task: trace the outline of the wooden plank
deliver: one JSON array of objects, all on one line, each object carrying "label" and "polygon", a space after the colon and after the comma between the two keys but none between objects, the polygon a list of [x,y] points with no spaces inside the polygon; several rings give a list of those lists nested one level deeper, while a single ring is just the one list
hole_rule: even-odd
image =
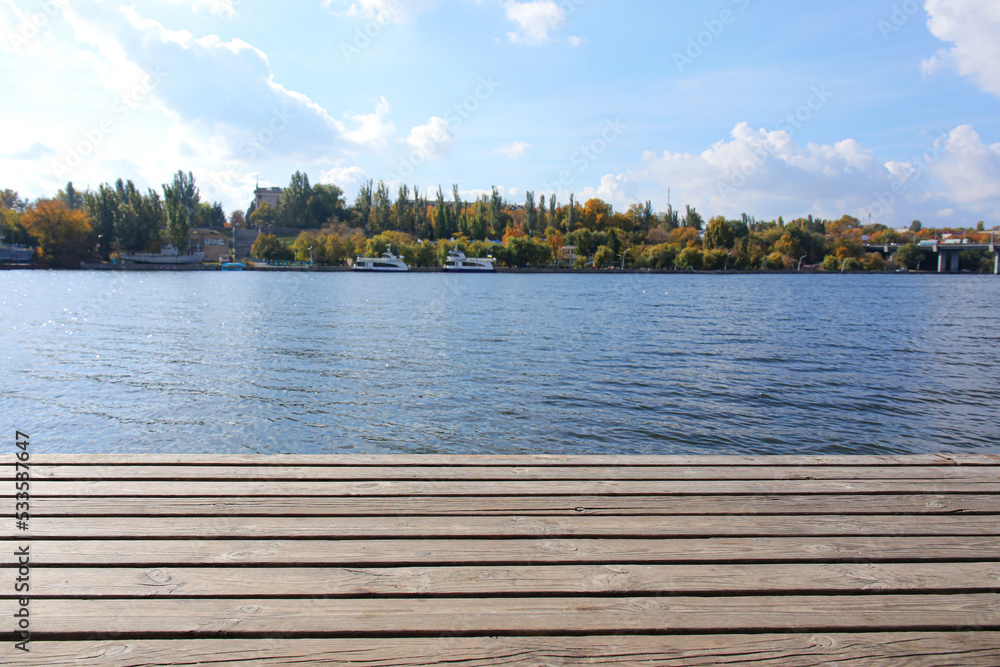
[{"label": "wooden plank", "polygon": [[36,465],[31,473],[34,480],[145,480],[256,481],[282,480],[289,481],[383,481],[418,480],[424,481],[569,480],[756,480],[817,479],[828,480],[885,479],[893,480],[914,479],[994,481],[1000,479],[1000,466],[629,466],[331,466],[276,465],[272,466],[168,465]]},{"label": "wooden plank", "polygon": [[793,515],[835,514],[855,515],[878,514],[995,514],[1000,512],[1000,495],[973,494],[889,495],[857,495],[837,494],[806,496],[520,496],[395,497],[388,506],[386,499],[377,497],[291,498],[256,497],[244,498],[195,497],[191,498],[147,497],[101,498],[34,498],[31,504],[31,517],[68,516],[381,516],[390,511],[393,516],[431,515],[664,515],[788,514]]},{"label": "wooden plank", "polygon": [[733,667],[815,667],[826,664],[841,667],[936,667],[953,664],[968,667],[996,667],[1000,646],[1000,632],[949,632],[945,633],[857,633],[726,635],[625,635],[594,637],[513,637],[358,639],[128,640],[120,641],[32,642],[32,655],[8,655],[11,667],[77,667],[85,664],[106,667],[176,667],[180,665],[210,664],[214,667],[275,667],[291,664],[349,664],[355,667],[384,667],[393,663],[421,667],[450,664],[472,667],[536,667],[540,665],[653,665],[660,667],[688,667],[724,664]]},{"label": "wooden plank", "polygon": [[[251,482],[229,481],[221,482],[175,481],[56,481],[42,480],[31,483],[32,497],[111,497],[144,496],[168,497],[325,496],[399,496],[422,495],[447,496],[530,495],[791,495],[844,493],[863,494],[931,494],[954,493],[1000,494],[1000,480],[857,480],[827,481],[823,480],[665,481],[496,481],[468,482],[453,481],[433,482],[408,481],[330,482],[300,482],[278,481]],[[5,485],[0,491],[0,497],[14,497],[14,485]]]},{"label": "wooden plank", "polygon": [[[644,595],[712,595],[849,592],[880,592],[969,593],[1000,592],[1000,562],[983,563],[781,564],[708,565],[492,566],[384,568],[220,568],[216,567],[110,568],[34,568],[31,573],[31,598],[65,597],[96,599],[106,597],[283,597],[580,595],[585,594]],[[12,590],[0,590],[0,597],[15,598],[19,595]]]},{"label": "wooden plank", "polygon": [[28,658],[14,657],[13,665],[57,667],[97,664],[113,667],[156,667],[169,665],[210,663],[216,667],[242,667],[251,662],[256,665],[313,664],[347,664],[372,667],[401,662],[414,667],[444,664],[490,667],[499,663],[510,666],[640,664],[674,667],[715,664],[764,666],[813,667],[820,665],[891,667],[904,663],[909,667],[939,667],[944,664],[961,664],[970,667],[994,667],[1000,639],[996,633],[888,633],[805,635],[629,636],[588,637],[412,638],[380,641],[345,639],[76,642],[49,642],[35,644],[36,655]]},{"label": "wooden plank", "polygon": [[[31,538],[159,538],[163,539],[264,538],[288,539],[295,538],[359,539],[459,537],[472,538],[563,537],[739,537],[876,535],[883,536],[920,536],[943,535],[1000,536],[1000,523],[994,515],[940,516],[936,515],[864,516],[819,515],[796,518],[784,516],[622,516],[614,517],[600,516],[392,517],[301,517],[294,521],[281,517],[56,517],[32,519],[30,526]],[[9,521],[0,533],[5,538],[23,537]]]},{"label": "wooden plank", "polygon": [[993,454],[859,455],[792,455],[780,456],[758,455],[551,455],[313,455],[279,454],[220,455],[172,454],[56,454],[33,454],[32,460],[35,464],[56,465],[240,465],[265,466],[279,465],[438,466],[519,466],[558,465],[597,466],[654,466],[757,465],[766,466],[801,465],[878,465],[964,465],[1000,465],[1000,455]]},{"label": "wooden plank", "polygon": [[[1000,594],[958,594],[954,595],[868,595],[712,597],[639,597],[605,598],[578,597],[447,599],[281,599],[178,599],[162,598],[83,600],[44,599],[31,601],[32,637],[62,639],[98,634],[138,638],[153,632],[162,637],[252,637],[275,633],[306,636],[409,635],[475,635],[669,633],[739,632],[940,631],[968,628],[992,631],[1000,630]],[[16,601],[0,599],[0,618],[13,618]],[[13,639],[12,630],[0,628],[0,639]]]},{"label": "wooden plank", "polygon": [[[333,540],[232,539],[151,540],[138,538],[115,540],[37,540],[31,543],[31,562],[36,566],[86,566],[127,564],[148,567],[186,565],[350,566],[407,565],[545,564],[566,563],[589,564],[653,563],[854,562],[915,561],[1000,561],[1000,541],[994,537],[965,536],[953,537],[931,537],[715,538],[709,539],[536,539],[486,540],[475,539]],[[0,540],[1,553],[12,553],[24,541]]]}]

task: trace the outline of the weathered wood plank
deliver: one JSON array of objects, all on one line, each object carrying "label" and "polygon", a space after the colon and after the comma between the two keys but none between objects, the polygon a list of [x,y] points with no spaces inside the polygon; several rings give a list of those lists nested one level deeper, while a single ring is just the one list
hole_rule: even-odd
[{"label": "weathered wood plank", "polygon": [[179,667],[183,665],[210,664],[214,667],[245,667],[250,664],[266,667],[293,664],[349,664],[355,667],[383,667],[392,664],[426,667],[444,664],[468,667],[492,667],[501,664],[511,667],[537,667],[541,665],[642,665],[662,667],[688,667],[724,664],[735,667],[819,667],[826,664],[841,667],[938,667],[958,664],[967,667],[996,667],[1000,646],[1000,632],[951,632],[947,633],[856,633],[657,636],[627,635],[592,637],[401,638],[397,639],[297,639],[185,640],[163,641],[147,640],[59,642],[33,642],[31,656],[10,655],[11,667],[77,667],[84,664],[105,667]]},{"label": "weathered wood plank", "polygon": [[[994,537],[965,536],[945,537],[870,537],[659,539],[533,539],[487,540],[473,539],[333,540],[233,539],[152,540],[136,538],[97,540],[35,540],[30,547],[33,565],[83,566],[127,564],[148,567],[186,565],[246,565],[329,566],[525,564],[712,563],[788,562],[870,563],[888,561],[1000,561],[1000,541]],[[20,542],[0,539],[2,553],[12,553]]]},{"label": "weathered wood plank", "polygon": [[[795,594],[837,592],[878,592],[971,593],[1000,592],[1000,562],[982,563],[787,564],[714,565],[490,566],[395,568],[201,568],[179,567],[147,568],[34,568],[31,573],[31,598],[64,597],[97,599],[104,597],[285,597],[574,595],[591,594],[624,595],[679,595]],[[15,598],[19,595],[12,590],[0,590],[0,597]]]},{"label": "weathered wood plank", "polygon": [[36,465],[31,476],[37,480],[148,480],[255,481],[390,481],[413,480],[419,481],[576,480],[798,480],[911,479],[996,481],[1000,478],[1000,466],[690,466],[333,466],[275,465],[271,466],[169,465]]},{"label": "weathered wood plank", "polygon": [[430,466],[519,466],[558,465],[593,466],[667,466],[760,465],[765,466],[800,465],[874,465],[878,466],[893,465],[1000,465],[1000,454],[860,455],[664,455],[452,455],[311,455],[277,454],[219,455],[165,454],[39,454],[32,455],[33,463],[49,465],[244,465],[266,466],[281,465]]},{"label": "weathered wood plank", "polygon": [[994,667],[1000,640],[996,633],[872,633],[868,634],[665,636],[447,638],[439,639],[409,638],[377,641],[348,639],[161,641],[92,642],[49,642],[35,644],[36,655],[28,659],[15,658],[11,665],[58,667],[98,664],[110,667],[162,667],[209,662],[217,667],[243,667],[251,661],[256,665],[304,664],[308,662],[336,664],[348,663],[361,667],[403,663],[416,667],[446,663],[470,667],[560,665],[642,664],[675,667],[715,664],[800,667],[816,667],[820,665],[893,667],[902,663],[910,667],[939,667],[944,664],[961,664],[970,667]]},{"label": "weathered wood plank", "polygon": [[[82,600],[45,599],[32,601],[32,635],[38,639],[80,637],[96,632],[108,637],[167,633],[177,638],[194,635],[201,637],[255,636],[281,634],[322,635],[418,635],[585,634],[719,632],[945,631],[960,628],[1000,631],[1000,594],[958,594],[954,595],[866,595],[722,597],[521,598],[439,599],[280,599],[179,599],[161,598]],[[1,599],[0,618],[13,617],[15,601]],[[0,638],[12,639],[12,630],[0,629]]]},{"label": "weathered wood plank", "polygon": [[[496,538],[537,537],[734,537],[879,535],[884,536],[922,536],[941,535],[1000,536],[1000,521],[993,515],[939,516],[935,515],[863,516],[820,515],[797,517],[760,515],[739,516],[623,516],[613,517],[599,516],[393,517],[300,517],[293,521],[280,517],[120,517],[53,517],[32,519],[30,534],[31,538],[193,538],[202,539],[225,538],[302,538],[353,539],[461,537]],[[2,536],[12,540],[20,536],[10,521],[0,532]]]},{"label": "weathered wood plank", "polygon": [[395,516],[416,515],[621,515],[662,515],[792,514],[797,515],[833,514],[857,515],[874,514],[995,514],[1000,512],[1000,495],[973,494],[887,495],[857,495],[838,494],[807,496],[522,496],[396,497],[389,500],[376,497],[221,498],[217,497],[171,498],[167,497],[81,498],[35,498],[30,506],[32,517],[63,516],[278,516],[382,516],[390,513]]},{"label": "weathered wood plank", "polygon": [[[1000,494],[1000,480],[919,480],[727,480],[719,481],[681,480],[659,481],[638,480],[626,481],[489,481],[473,482],[371,481],[367,482],[275,481],[252,482],[230,481],[34,481],[31,487],[33,497],[116,497],[139,496],[173,497],[320,496],[398,496],[421,495],[447,496],[530,495],[791,495],[844,493],[863,494],[931,494],[954,493]],[[5,485],[0,491],[0,496],[10,498],[14,495],[13,485]]]}]

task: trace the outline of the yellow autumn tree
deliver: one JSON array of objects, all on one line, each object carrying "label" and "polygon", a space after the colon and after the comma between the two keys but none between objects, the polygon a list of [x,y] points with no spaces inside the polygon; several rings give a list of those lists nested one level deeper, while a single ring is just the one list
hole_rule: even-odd
[{"label": "yellow autumn tree", "polygon": [[26,230],[39,241],[40,261],[55,267],[78,268],[81,261],[92,255],[94,243],[92,236],[92,225],[89,215],[83,211],[70,209],[63,202],[56,200],[41,200],[29,208],[20,221]]}]

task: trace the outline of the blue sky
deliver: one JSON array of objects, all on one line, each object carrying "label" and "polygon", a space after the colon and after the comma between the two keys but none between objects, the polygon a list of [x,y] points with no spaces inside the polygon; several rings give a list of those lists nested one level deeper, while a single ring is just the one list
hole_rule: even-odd
[{"label": "blue sky", "polygon": [[1000,224],[1000,4],[992,0],[910,0],[822,3],[715,0],[710,2],[566,0],[306,0],[274,4],[250,0],[166,0],[129,3],[118,0],[0,0],[0,68],[5,90],[0,106],[5,131],[0,150],[0,185],[33,197],[52,193],[70,179],[80,188],[129,177],[142,187],[159,187],[176,169],[193,170],[205,199],[222,201],[227,210],[247,207],[255,183],[286,186],[292,172],[301,168],[313,181],[336,182],[352,200],[359,183],[369,178],[431,190],[456,183],[469,197],[496,185],[511,201],[523,201],[526,190],[583,200],[597,195],[619,207],[650,198],[658,209],[692,203],[706,216],[747,213],[761,218],[851,215],[901,227],[917,217],[929,226]]}]

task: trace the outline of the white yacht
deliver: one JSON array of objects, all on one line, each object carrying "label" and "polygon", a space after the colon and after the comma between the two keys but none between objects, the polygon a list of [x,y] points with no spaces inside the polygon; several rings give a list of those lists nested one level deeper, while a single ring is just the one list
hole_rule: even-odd
[{"label": "white yacht", "polygon": [[381,258],[360,257],[355,259],[353,266],[353,271],[382,272],[404,272],[408,271],[408,265],[404,262],[404,258],[395,256],[392,252],[385,252]]},{"label": "white yacht", "polygon": [[491,257],[483,258],[468,258],[463,252],[457,251],[449,251],[444,267],[445,272],[495,272],[495,259]]}]

